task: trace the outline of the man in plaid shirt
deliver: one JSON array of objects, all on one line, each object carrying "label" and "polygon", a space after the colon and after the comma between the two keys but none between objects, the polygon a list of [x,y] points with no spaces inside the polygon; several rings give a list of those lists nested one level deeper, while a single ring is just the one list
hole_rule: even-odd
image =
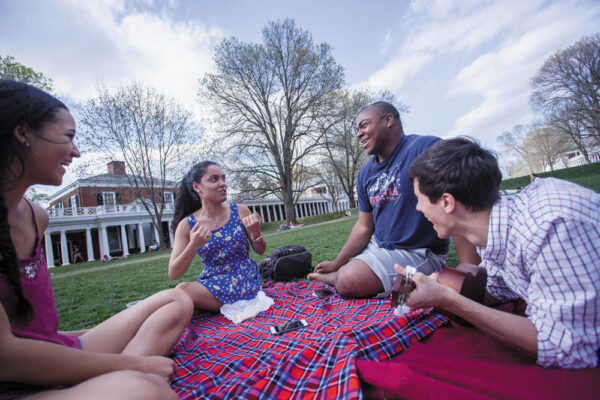
[{"label": "man in plaid shirt", "polygon": [[495,156],[468,138],[456,138],[438,142],[415,160],[410,169],[410,176],[418,201],[417,207],[433,224],[440,238],[461,235],[476,246],[488,273],[487,300],[506,301],[521,298],[527,302],[526,317],[500,311],[475,302],[438,283],[435,276],[415,275],[416,290],[408,297],[407,305],[413,308],[441,307],[469,321],[486,333],[515,347],[537,359],[537,364],[547,367],[577,368],[597,367],[600,342],[600,194],[572,183],[554,178],[537,179],[518,194],[499,198],[498,193],[501,175]]}]

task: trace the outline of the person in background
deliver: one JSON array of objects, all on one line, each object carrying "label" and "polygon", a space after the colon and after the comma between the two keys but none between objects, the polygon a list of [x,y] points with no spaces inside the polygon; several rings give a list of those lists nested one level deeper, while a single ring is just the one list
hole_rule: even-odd
[{"label": "person in background", "polygon": [[85,262],[80,249],[79,249],[78,245],[74,244],[73,247],[72,258],[73,256],[73,263],[81,262]]},{"label": "person in background", "polygon": [[266,248],[266,243],[260,231],[261,219],[257,213],[251,213],[247,206],[239,204],[227,204],[227,187],[225,174],[219,165],[211,161],[203,161],[193,166],[180,183],[172,225],[175,235],[173,248],[168,267],[168,274],[171,279],[178,279],[187,271],[196,253],[202,257],[204,268],[197,281],[180,283],[177,287],[182,288],[190,295],[196,308],[216,312],[225,304],[230,304],[242,300],[250,300],[256,297],[261,287],[262,281],[256,262],[249,256],[249,247],[259,254],[263,254]]},{"label": "person in background", "polygon": [[24,195],[28,188],[36,184],[60,186],[68,164],[81,155],[74,142],[76,131],[75,121],[64,104],[52,96],[32,86],[0,78],[0,398],[25,398],[32,395],[37,399],[81,399],[104,398],[143,399],[177,399],[168,382],[174,371],[174,361],[165,357],[177,341],[191,318],[193,311],[192,301],[183,290],[173,289],[157,293],[88,330],[60,332],[52,284],[41,244],[49,219],[48,214],[39,206],[27,200]]},{"label": "person in background", "polygon": [[153,244],[149,246],[148,247],[148,252],[150,253],[156,251],[158,251],[160,248],[160,244],[155,240]]},{"label": "person in background", "polygon": [[[477,303],[438,283],[435,277],[416,273],[413,277],[416,287],[405,303],[412,308],[441,307],[470,322],[484,332],[534,358],[544,367],[587,368],[598,366],[600,302],[600,194],[570,182],[553,178],[539,178],[515,195],[498,197],[501,176],[496,157],[473,140],[461,137],[438,142],[415,160],[410,168],[410,176],[418,200],[417,207],[432,223],[441,238],[459,235],[475,245],[482,259],[481,266],[487,270],[487,304],[522,299],[527,303],[526,316],[508,313]],[[398,265],[397,272],[405,273]]]},{"label": "person in background", "polygon": [[537,177],[538,179],[538,176],[534,173],[530,173],[530,181],[532,184]]}]

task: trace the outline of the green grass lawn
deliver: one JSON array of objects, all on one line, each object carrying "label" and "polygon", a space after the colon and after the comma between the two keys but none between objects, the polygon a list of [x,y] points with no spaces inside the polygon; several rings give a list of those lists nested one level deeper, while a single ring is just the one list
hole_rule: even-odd
[{"label": "green grass lawn", "polygon": [[[540,177],[554,177],[571,181],[600,193],[600,163],[593,163],[593,164],[547,172],[540,173],[536,174]],[[502,181],[500,188],[501,190],[510,189],[516,189],[519,187],[526,187],[530,182],[530,177],[528,175],[523,177],[519,177]]]},{"label": "green grass lawn", "polygon": [[[186,274],[177,281],[171,281],[167,275],[168,253],[154,253],[131,256],[126,259],[104,263],[96,262],[52,269],[53,282],[60,321],[60,330],[70,330],[88,328],[93,326],[122,310],[128,302],[141,299],[161,290],[173,287],[180,281],[195,281],[202,269],[200,258],[196,257]],[[289,244],[298,244],[307,248],[313,254],[313,266],[321,261],[334,259],[346,241],[353,225],[356,221],[356,217],[345,219],[337,219],[330,223],[311,226],[305,221],[306,225],[302,228],[266,234],[267,248],[265,255],[271,250]],[[76,275],[71,275],[77,268],[112,267],[105,270],[94,270]],[[448,257],[448,265],[456,265],[457,259],[453,246]],[[263,257],[251,252],[252,257],[259,262]],[[142,261],[128,265],[129,261]],[[324,220],[326,216],[321,216],[320,221]]]}]

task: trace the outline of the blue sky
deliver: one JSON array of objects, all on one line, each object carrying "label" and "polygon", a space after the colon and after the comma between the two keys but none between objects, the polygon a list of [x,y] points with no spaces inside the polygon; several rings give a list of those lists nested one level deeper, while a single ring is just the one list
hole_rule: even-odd
[{"label": "blue sky", "polygon": [[194,1],[190,0],[152,1],[0,0],[0,55],[9,55],[53,79],[56,92],[64,98],[80,101],[93,94],[98,83],[102,81],[109,86],[139,80],[152,84],[197,111],[201,108],[196,99],[199,78],[213,68],[212,59],[214,48],[223,38],[234,36],[243,41],[256,42],[261,40],[261,31],[268,21],[293,17],[298,26],[310,32],[315,43],[328,42],[333,48],[333,55],[344,68],[347,85],[391,90],[411,109],[403,118],[406,132],[447,136],[465,134],[479,138],[488,147],[496,148],[496,137],[515,125],[532,122],[536,117],[528,106],[529,80],[551,54],[600,29],[600,1],[575,1],[509,0],[487,1],[472,0],[454,1],[311,1]]}]

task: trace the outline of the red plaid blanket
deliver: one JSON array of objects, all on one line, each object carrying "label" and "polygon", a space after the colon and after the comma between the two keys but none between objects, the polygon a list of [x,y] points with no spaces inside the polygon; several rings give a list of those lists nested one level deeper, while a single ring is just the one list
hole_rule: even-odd
[{"label": "red plaid blanket", "polygon": [[[312,294],[315,289],[324,288],[324,284],[302,282],[278,283],[268,282],[262,288],[276,302],[270,309],[240,324],[234,324],[221,315],[204,313],[194,318],[172,352],[178,369],[171,384],[181,398],[290,399],[351,399],[362,398],[356,364],[356,359],[383,360],[394,356],[447,322],[446,317],[433,313],[413,312],[400,318],[394,316],[388,300],[366,299],[343,299],[337,295],[320,300]],[[270,334],[269,327],[294,319],[306,319],[309,326],[278,336]]]}]

